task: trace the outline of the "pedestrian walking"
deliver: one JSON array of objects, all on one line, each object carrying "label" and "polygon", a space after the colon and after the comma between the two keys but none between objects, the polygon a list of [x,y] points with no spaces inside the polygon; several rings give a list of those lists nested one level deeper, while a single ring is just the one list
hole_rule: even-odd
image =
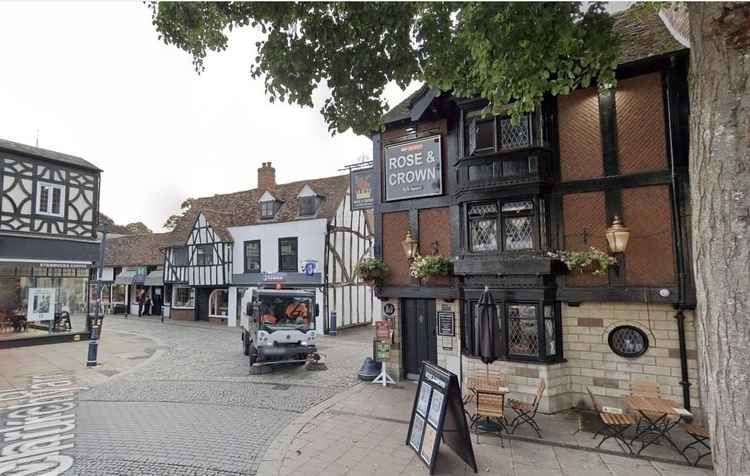
[{"label": "pedestrian walking", "polygon": [[144,303],[145,297],[145,290],[142,289],[137,293],[136,300],[138,304],[138,317],[141,317],[143,312],[145,301]]},{"label": "pedestrian walking", "polygon": [[151,297],[147,294],[146,293],[145,298],[144,310],[146,316],[151,316],[152,302]]}]

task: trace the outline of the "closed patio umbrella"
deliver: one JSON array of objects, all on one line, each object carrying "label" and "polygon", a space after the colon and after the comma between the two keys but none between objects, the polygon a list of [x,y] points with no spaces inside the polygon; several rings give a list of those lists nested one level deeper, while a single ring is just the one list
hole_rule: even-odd
[{"label": "closed patio umbrella", "polygon": [[475,347],[475,352],[487,366],[487,374],[489,364],[493,362],[499,358],[499,331],[497,310],[494,298],[486,286],[477,306],[476,320],[474,329],[475,333],[474,343]]}]

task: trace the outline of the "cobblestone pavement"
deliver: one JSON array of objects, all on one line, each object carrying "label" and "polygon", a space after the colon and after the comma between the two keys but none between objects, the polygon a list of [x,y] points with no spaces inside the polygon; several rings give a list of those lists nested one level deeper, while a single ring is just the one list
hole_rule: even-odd
[{"label": "cobblestone pavement", "polygon": [[158,342],[159,351],[147,362],[133,371],[120,375],[79,394],[78,421],[74,450],[75,466],[66,474],[77,475],[215,475],[255,474],[258,460],[278,432],[307,409],[356,383],[356,373],[364,357],[370,353],[372,330],[365,328],[335,337],[319,337],[318,347],[326,359],[328,371],[308,371],[300,367],[278,370],[270,374],[250,376],[248,360],[242,353],[239,329],[192,323],[166,322],[134,318],[107,317],[104,331],[127,331],[147,336]]}]

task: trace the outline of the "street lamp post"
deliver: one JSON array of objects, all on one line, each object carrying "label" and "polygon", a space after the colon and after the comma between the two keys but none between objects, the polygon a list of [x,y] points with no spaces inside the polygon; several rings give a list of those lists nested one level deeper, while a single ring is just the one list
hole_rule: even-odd
[{"label": "street lamp post", "polygon": [[87,367],[92,367],[97,365],[97,359],[98,347],[103,321],[101,298],[103,270],[103,263],[105,255],[107,230],[107,225],[106,223],[101,226],[102,238],[100,244],[99,257],[97,269],[96,300],[96,306],[95,315],[91,327],[91,331],[88,349]]}]

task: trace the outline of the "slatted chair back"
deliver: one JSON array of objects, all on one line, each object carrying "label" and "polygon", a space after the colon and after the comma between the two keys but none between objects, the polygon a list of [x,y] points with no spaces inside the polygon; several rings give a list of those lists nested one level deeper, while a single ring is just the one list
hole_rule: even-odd
[{"label": "slatted chair back", "polygon": [[539,405],[543,395],[546,388],[546,381],[542,378],[540,378],[538,383],[534,401],[533,404],[535,412]]},{"label": "slatted chair back", "polygon": [[656,381],[645,379],[633,379],[630,384],[631,394],[640,396],[649,397],[659,398],[661,395],[659,387]]},{"label": "slatted chair back", "polygon": [[601,413],[602,410],[590,388],[586,386],[586,389],[590,397],[593,406],[597,413]]},{"label": "slatted chair back", "polygon": [[503,418],[504,416],[503,400],[501,396],[488,394],[478,393],[477,396],[477,414],[482,417],[499,418]]}]

